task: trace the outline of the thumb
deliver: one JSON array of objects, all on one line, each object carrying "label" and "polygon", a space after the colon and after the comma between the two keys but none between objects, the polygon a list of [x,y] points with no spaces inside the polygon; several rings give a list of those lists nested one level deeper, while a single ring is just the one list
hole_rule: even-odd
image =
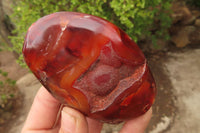
[{"label": "thumb", "polygon": [[61,114],[61,127],[59,133],[88,133],[88,127],[86,119],[83,114],[82,114],[76,110],[73,109],[68,107],[64,107]]}]

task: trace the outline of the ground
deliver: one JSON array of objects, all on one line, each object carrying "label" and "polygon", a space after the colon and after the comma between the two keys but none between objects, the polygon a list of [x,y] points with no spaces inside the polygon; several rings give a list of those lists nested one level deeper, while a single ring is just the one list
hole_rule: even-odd
[{"label": "ground", "polygon": [[[181,133],[185,132],[196,133],[200,132],[199,122],[200,118],[200,114],[197,112],[200,108],[199,103],[198,105],[200,93],[199,87],[200,83],[199,81],[200,77],[200,62],[199,58],[200,54],[200,49],[184,49],[174,52],[168,52],[165,56],[161,56],[158,60],[151,65],[152,70],[158,86],[158,92],[156,102],[154,106],[154,114],[152,120],[153,126],[149,128],[149,133],[160,133],[164,132],[169,133]],[[160,73],[159,70],[163,70]],[[161,68],[163,69],[158,69]]]},{"label": "ground", "polygon": [[[150,67],[156,81],[157,85],[157,95],[155,103],[153,106],[153,115],[150,123],[147,129],[146,133],[180,133],[185,132],[196,133],[200,132],[199,122],[200,120],[200,115],[198,112],[200,109],[199,103],[200,91],[199,87],[200,85],[199,78],[200,80],[200,47],[198,46],[194,48],[189,47],[168,52],[161,52],[150,54],[146,54]],[[35,78],[34,76],[25,69],[21,68],[16,64],[15,59],[13,54],[9,52],[0,52],[1,69],[3,65],[5,70],[11,72],[9,76],[14,77],[18,79],[16,84],[18,88],[23,96],[23,99],[21,107],[14,111],[18,112],[16,117],[12,121],[5,125],[3,125],[1,132],[10,133],[18,133],[21,129],[25,120],[27,114],[29,110],[33,99],[37,91],[41,85]],[[102,133],[116,133],[122,125],[109,125],[105,124]],[[5,56],[9,58],[9,60],[4,60]],[[2,65],[2,61],[4,62]]]},{"label": "ground", "polygon": [[[16,81],[21,78],[24,74],[28,72],[28,70],[24,69],[21,67],[16,63],[16,59],[12,52],[5,51],[1,51],[0,54],[0,70],[4,72],[8,72],[8,75],[5,77],[0,74],[0,81],[3,81],[5,85],[1,86],[0,87],[0,132],[4,133],[5,132],[4,130],[8,129],[11,127],[7,126],[10,121],[15,121],[13,120],[18,119],[18,116],[21,111],[22,110],[18,110],[22,107],[23,103],[24,96],[22,92],[20,92],[17,86],[14,86],[10,84],[6,83],[6,79],[11,79]],[[5,94],[6,96],[6,101],[4,100],[3,102],[2,98]],[[13,97],[9,97],[12,93]],[[2,105],[5,104],[5,107]],[[8,105],[9,103],[9,107]]]}]

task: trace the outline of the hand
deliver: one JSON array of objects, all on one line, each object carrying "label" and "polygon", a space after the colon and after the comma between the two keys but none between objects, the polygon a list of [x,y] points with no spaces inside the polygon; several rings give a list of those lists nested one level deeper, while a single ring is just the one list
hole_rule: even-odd
[{"label": "hand", "polygon": [[[103,124],[97,121],[86,117],[78,111],[71,108],[67,107],[62,108],[61,115],[59,118],[59,112],[61,104],[44,88],[42,86],[38,92],[35,98],[32,106],[24,126],[22,130],[22,133],[100,133]],[[137,118],[130,120],[126,122],[125,123],[120,132],[121,133],[143,133],[147,126],[150,120],[152,114],[152,110],[151,108],[148,112],[141,116]]]}]

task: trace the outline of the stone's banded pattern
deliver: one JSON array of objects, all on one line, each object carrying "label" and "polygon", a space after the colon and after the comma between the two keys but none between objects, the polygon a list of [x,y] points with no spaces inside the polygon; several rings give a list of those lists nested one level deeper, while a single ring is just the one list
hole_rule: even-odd
[{"label": "stone's banded pattern", "polygon": [[129,36],[120,29],[111,23],[98,17],[81,13],[69,12],[58,12],[41,18],[30,27],[27,33],[23,48],[24,59],[31,70],[49,92],[63,103],[69,106],[77,109],[90,117],[106,122],[114,123],[139,116],[147,111],[153,103],[156,90],[154,80],[147,65],[146,60],[142,52],[137,45],[133,42]]}]

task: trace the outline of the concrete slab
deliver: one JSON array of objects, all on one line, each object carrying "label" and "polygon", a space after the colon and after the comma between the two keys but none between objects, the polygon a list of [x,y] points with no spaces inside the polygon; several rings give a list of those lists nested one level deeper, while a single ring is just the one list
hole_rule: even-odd
[{"label": "concrete slab", "polygon": [[41,86],[41,85],[38,81],[33,74],[29,73],[28,73],[22,77],[18,80],[16,84],[17,86],[20,90],[24,96],[23,103],[23,104],[22,108],[19,109],[20,111],[18,118],[13,122],[10,124],[12,124],[12,128],[7,132],[10,133],[20,133],[25,121],[31,106],[34,98],[38,90]]},{"label": "concrete slab", "polygon": [[[163,67],[164,71],[163,71],[166,75],[159,74],[155,68],[152,69],[157,80],[158,86],[158,91],[157,100],[154,106],[154,115],[152,119],[152,123],[150,123],[150,126],[147,131],[149,133],[200,133],[200,123],[199,125],[200,117],[200,112],[199,114],[200,106],[200,87],[199,89],[200,84],[199,79],[200,81],[200,49],[192,49],[188,50],[184,50],[181,52],[174,52],[176,53],[171,52],[166,55],[164,59],[159,59],[159,61],[152,66],[157,68],[160,61],[162,67]],[[159,75],[164,76],[168,77],[160,77]],[[162,109],[156,109],[160,107]]]}]

